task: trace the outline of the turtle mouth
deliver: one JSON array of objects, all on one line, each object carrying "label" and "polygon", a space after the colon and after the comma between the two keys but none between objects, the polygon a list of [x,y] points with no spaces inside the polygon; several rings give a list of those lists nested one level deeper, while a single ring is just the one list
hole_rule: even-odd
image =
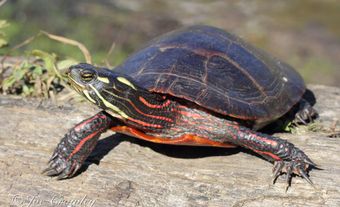
[{"label": "turtle mouth", "polygon": [[71,87],[79,93],[83,93],[81,92],[86,89],[85,85],[81,84],[77,81],[71,76],[71,73],[68,73],[68,82]]}]

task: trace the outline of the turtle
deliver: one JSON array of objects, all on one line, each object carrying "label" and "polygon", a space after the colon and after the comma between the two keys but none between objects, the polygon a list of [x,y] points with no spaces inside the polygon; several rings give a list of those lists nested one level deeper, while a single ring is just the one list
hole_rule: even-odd
[{"label": "turtle", "polygon": [[286,174],[286,184],[288,189],[293,175],[302,176],[308,183],[313,184],[307,173],[316,165],[304,152],[288,141],[260,131],[263,127],[284,116],[295,108],[295,119],[305,123],[318,113],[304,97],[307,88],[302,78],[291,66],[244,41],[237,36],[215,27],[206,25],[194,25],[172,31],[157,38],[133,54],[124,62],[113,69],[82,63],[70,67],[67,74],[70,85],[81,95],[101,109],[97,114],[77,124],[67,132],[56,148],[44,172],[49,176],[56,176],[60,179],[73,177],[93,150],[101,134],[110,128],[115,132],[161,144],[200,146],[210,146],[228,148],[241,147],[246,148],[263,157],[273,164],[273,183],[281,175]]}]

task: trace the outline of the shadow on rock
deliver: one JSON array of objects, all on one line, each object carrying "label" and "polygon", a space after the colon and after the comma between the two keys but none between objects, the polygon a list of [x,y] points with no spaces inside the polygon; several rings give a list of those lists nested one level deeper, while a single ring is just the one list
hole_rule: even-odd
[{"label": "shadow on rock", "polygon": [[192,146],[187,146],[171,145],[154,143],[135,138],[125,135],[116,134],[105,138],[98,141],[97,145],[91,154],[87,159],[81,168],[75,176],[76,176],[87,170],[90,165],[95,164],[99,165],[101,160],[112,150],[122,142],[126,141],[132,143],[137,144],[144,147],[147,147],[158,153],[171,157],[175,158],[192,159],[215,156],[225,156],[234,154],[238,153],[243,150],[239,147],[235,148],[224,148],[214,147]]}]

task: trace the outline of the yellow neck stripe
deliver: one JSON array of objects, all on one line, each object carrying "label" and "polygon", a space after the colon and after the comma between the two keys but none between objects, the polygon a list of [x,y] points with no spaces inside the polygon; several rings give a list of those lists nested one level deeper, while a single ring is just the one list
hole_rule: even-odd
[{"label": "yellow neck stripe", "polygon": [[105,100],[105,98],[103,98],[99,92],[90,84],[89,86],[93,89],[96,94],[101,100],[104,104],[105,106],[112,110],[113,110],[113,112],[117,113],[122,117],[128,119],[129,117],[122,111],[116,106]]},{"label": "yellow neck stripe", "polygon": [[85,95],[88,100],[95,104],[96,104],[96,102],[89,94],[88,90],[83,90],[83,94]]}]

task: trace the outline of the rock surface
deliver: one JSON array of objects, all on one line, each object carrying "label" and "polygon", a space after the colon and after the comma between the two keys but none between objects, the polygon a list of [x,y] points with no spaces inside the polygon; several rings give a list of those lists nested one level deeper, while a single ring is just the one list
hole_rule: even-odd
[{"label": "rock surface", "polygon": [[285,182],[281,177],[275,185],[271,185],[271,174],[272,164],[261,159],[248,151],[240,149],[229,149],[169,146],[150,143],[120,135],[114,135],[110,132],[105,133],[81,173],[74,178],[60,181],[41,174],[55,147],[66,131],[78,122],[94,113],[96,109],[85,103],[77,107],[71,106],[60,107],[33,99],[25,100],[16,97],[0,96],[0,206],[162,206],[196,206],[340,206],[340,139],[339,135],[340,115],[340,89],[318,85],[314,85],[309,87],[315,93],[317,100],[315,107],[320,112],[320,119],[311,127],[299,127],[294,134],[282,133],[276,135],[290,141],[306,152],[323,170],[312,170],[309,175],[315,184],[315,189],[299,177],[294,177],[290,188],[285,193]]}]

